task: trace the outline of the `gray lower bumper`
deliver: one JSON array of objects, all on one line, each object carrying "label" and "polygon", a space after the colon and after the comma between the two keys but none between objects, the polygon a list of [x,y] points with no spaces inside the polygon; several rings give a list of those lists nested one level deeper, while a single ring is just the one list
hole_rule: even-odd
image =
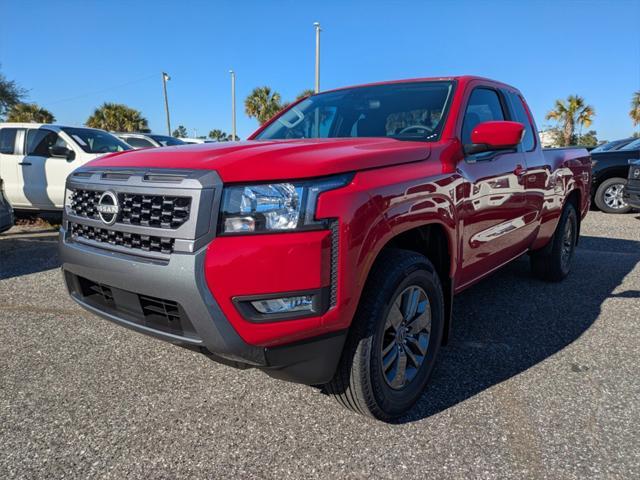
[{"label": "gray lower bumper", "polygon": [[[68,290],[74,300],[87,309],[104,318],[140,332],[158,337],[170,342],[191,347],[202,347],[214,354],[229,360],[256,366],[267,366],[264,348],[246,344],[229,323],[206,286],[203,266],[206,247],[193,254],[172,254],[168,263],[126,255],[67,240],[65,229],[61,229],[60,254]],[[195,330],[197,336],[183,336],[175,335],[142,325],[125,312],[99,308],[84,299],[74,284],[73,275],[138,294],[159,297],[176,302],[181,305]]]}]

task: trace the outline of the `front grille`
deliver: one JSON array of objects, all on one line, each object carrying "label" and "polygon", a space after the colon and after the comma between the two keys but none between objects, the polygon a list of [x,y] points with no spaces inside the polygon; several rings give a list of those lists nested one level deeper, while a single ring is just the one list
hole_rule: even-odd
[{"label": "front grille", "polygon": [[172,254],[175,240],[170,238],[117,231],[103,228],[99,228],[75,223],[70,223],[71,238],[84,238],[90,240],[133,249],[139,249],[149,252],[157,252],[167,254]]},{"label": "front grille", "polygon": [[[164,195],[153,195],[126,193],[117,193],[120,209],[116,222],[147,227],[153,227],[167,229],[176,229],[185,223],[189,218],[191,206],[191,197]],[[78,189],[73,191],[71,198],[71,209],[76,216],[98,220],[99,216],[96,208],[103,191]]]}]

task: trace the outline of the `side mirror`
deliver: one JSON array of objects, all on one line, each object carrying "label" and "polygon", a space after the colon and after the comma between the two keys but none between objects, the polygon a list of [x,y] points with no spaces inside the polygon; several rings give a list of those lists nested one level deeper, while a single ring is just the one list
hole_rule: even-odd
[{"label": "side mirror", "polygon": [[478,124],[472,131],[471,136],[472,143],[464,146],[465,154],[474,154],[489,151],[508,150],[515,149],[521,141],[524,135],[525,128],[522,123],[510,121],[489,121]]},{"label": "side mirror", "polygon": [[53,146],[49,148],[49,153],[51,157],[60,158],[64,158],[69,161],[73,160],[75,157],[75,153],[74,151],[63,146]]}]

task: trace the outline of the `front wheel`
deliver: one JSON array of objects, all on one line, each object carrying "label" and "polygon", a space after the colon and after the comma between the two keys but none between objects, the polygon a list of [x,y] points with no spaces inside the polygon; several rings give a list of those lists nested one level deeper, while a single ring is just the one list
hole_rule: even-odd
[{"label": "front wheel", "polygon": [[604,180],[597,189],[595,194],[594,201],[597,207],[603,212],[608,213],[620,214],[629,212],[631,208],[624,199],[624,191],[627,181],[626,179],[619,177],[615,177]]},{"label": "front wheel", "polygon": [[407,250],[391,249],[383,253],[374,266],[364,291],[337,371],[332,381],[325,386],[325,391],[333,396],[344,406],[358,413],[388,421],[406,413],[420,397],[430,377],[442,339],[444,323],[444,303],[441,282],[432,264],[426,257]]}]

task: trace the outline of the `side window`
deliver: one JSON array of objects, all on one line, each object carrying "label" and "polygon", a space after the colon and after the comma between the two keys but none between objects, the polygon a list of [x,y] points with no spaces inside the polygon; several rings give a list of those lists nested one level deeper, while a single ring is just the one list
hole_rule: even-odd
[{"label": "side window", "polygon": [[17,132],[17,128],[4,128],[0,130],[0,154],[14,154],[15,150],[15,141]]},{"label": "side window", "polygon": [[68,148],[68,146],[64,140],[62,140],[56,132],[46,129],[32,129],[27,131],[27,155],[30,155],[46,157],[50,157],[49,148],[55,146],[63,146]]},{"label": "side window", "polygon": [[130,145],[135,148],[140,148],[153,147],[154,145],[146,139],[134,137],[126,137],[125,136],[124,141]]},{"label": "side window", "polygon": [[475,126],[483,122],[504,120],[505,118],[501,103],[497,92],[491,89],[483,88],[475,88],[469,98],[465,113],[462,130],[462,140],[463,144],[471,144],[471,133]]},{"label": "side window", "polygon": [[535,147],[535,137],[534,130],[527,112],[524,105],[524,101],[518,94],[509,92],[508,95],[512,105],[513,112],[515,117],[514,120],[521,123],[525,126],[525,133],[522,142],[522,147],[524,151],[532,151]]}]

